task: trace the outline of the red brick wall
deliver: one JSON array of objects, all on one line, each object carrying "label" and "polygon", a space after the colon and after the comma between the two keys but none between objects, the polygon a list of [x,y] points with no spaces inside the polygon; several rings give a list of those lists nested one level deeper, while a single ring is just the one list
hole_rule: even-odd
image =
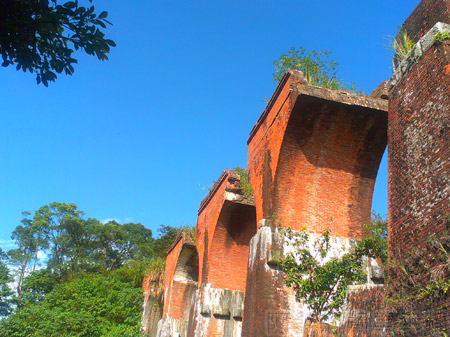
[{"label": "red brick wall", "polygon": [[360,234],[362,224],[370,221],[371,206],[374,182],[385,146],[386,138],[386,116],[378,111],[363,111],[358,108],[320,100],[313,103],[297,104],[294,108],[285,133],[275,178],[273,214],[285,225],[298,229],[305,224],[309,231],[319,233],[329,227],[333,235],[341,237],[351,237]]},{"label": "red brick wall", "polygon": [[406,30],[409,37],[413,39],[415,43],[422,37],[438,22],[449,23],[450,11],[450,0],[422,0],[405,21],[401,27],[401,29]]},{"label": "red brick wall", "polygon": [[291,84],[302,79],[290,74],[282,79],[274,94],[273,101],[269,102],[268,106],[253,129],[248,140],[247,155],[247,168],[249,176],[249,180],[254,192],[257,221],[261,220],[271,212],[272,207],[270,197],[264,197],[263,185],[272,187],[282,141],[289,116],[289,112],[292,104],[290,100],[291,92]]},{"label": "red brick wall", "polygon": [[390,257],[394,259],[399,251],[407,254],[414,246],[422,244],[431,233],[443,232],[445,225],[444,215],[450,213],[450,75],[446,70],[450,63],[450,46],[448,42],[433,46],[412,67],[391,91],[389,109],[388,196],[388,218]]},{"label": "red brick wall", "polygon": [[387,336],[386,321],[385,317],[386,312],[384,304],[385,291],[384,287],[376,286],[378,287],[367,287],[349,292],[347,299],[347,304],[345,308],[346,321],[336,330],[336,336],[357,337],[355,336],[374,337],[378,337]]},{"label": "red brick wall", "polygon": [[171,297],[172,293],[171,291],[173,280],[175,270],[179,255],[181,251],[183,244],[183,240],[179,239],[175,246],[169,251],[166,257],[166,260],[164,276],[164,301],[163,314],[168,313],[170,316],[169,309],[169,304],[171,301]]},{"label": "red brick wall", "polygon": [[170,302],[168,305],[169,308],[167,313],[170,317],[180,319],[189,319],[189,313],[191,301],[192,296],[196,289],[196,285],[191,282],[185,282],[173,280],[170,292]]},{"label": "red brick wall", "polygon": [[207,268],[208,254],[212,243],[212,239],[224,200],[224,195],[227,184],[227,180],[225,176],[221,181],[219,180],[215,189],[211,194],[211,198],[205,207],[199,211],[196,229],[196,244],[199,257],[199,284],[205,281],[207,273]]},{"label": "red brick wall", "polygon": [[306,317],[299,315],[298,308],[299,310],[302,304],[297,303],[297,308],[292,307],[295,302],[293,290],[287,287],[284,282],[285,276],[274,264],[268,264],[267,255],[275,255],[283,250],[281,237],[274,227],[262,227],[258,232],[252,244],[253,259],[250,263],[247,276],[247,282],[244,303],[244,310],[242,332],[242,337],[266,337],[299,336],[301,335],[303,321]]},{"label": "red brick wall", "polygon": [[256,231],[256,223],[254,206],[240,204],[225,200],[225,192],[236,190],[240,185],[234,181],[235,174],[227,169],[220,177],[210,193],[201,204],[198,217],[196,231],[196,243],[199,254],[199,284],[210,282],[213,287],[244,291],[245,285],[249,241]]},{"label": "red brick wall", "polygon": [[[191,298],[193,293],[197,289],[198,258],[192,241],[185,232],[180,234],[172,246],[166,256],[166,262],[164,276],[164,298],[163,315],[166,314],[170,317],[175,318],[188,318]],[[193,269],[193,275],[185,274],[188,268]],[[186,267],[187,263],[190,266]],[[182,273],[179,271],[186,271]],[[179,272],[180,274],[175,278]]]},{"label": "red brick wall", "polygon": [[[302,79],[295,72],[286,76],[281,82],[268,106],[252,131],[248,143],[248,167],[250,182],[254,191],[257,220],[274,217],[281,225],[299,229],[306,225],[309,232],[321,232],[329,226],[333,235],[347,237],[359,234],[361,225],[370,220],[371,204],[373,187],[379,164],[386,145],[387,116],[384,110],[386,101],[350,94],[343,98],[331,90],[309,86],[302,83]],[[319,93],[327,98],[315,97],[315,92]],[[341,101],[335,101],[335,97],[339,97]]]},{"label": "red brick wall", "polygon": [[419,63],[413,66],[403,79],[391,93],[390,110],[388,172],[388,218],[391,252],[394,257],[397,248],[406,251],[426,239],[429,233],[443,232],[445,221],[443,216],[450,213],[450,127],[450,74],[446,74],[445,68],[450,62],[450,48],[448,44],[434,47],[427,51]]},{"label": "red brick wall", "polygon": [[207,280],[212,287],[233,290],[245,291],[247,272],[247,265],[249,245],[250,240],[256,232],[256,219],[255,210],[253,206],[242,205],[233,203],[229,201],[225,201],[218,221],[214,233],[208,264],[209,263]]},{"label": "red brick wall", "polygon": [[[416,288],[424,287],[430,280],[430,271],[440,262],[439,258],[427,263],[426,267],[416,264],[414,258],[417,254],[432,255],[432,248],[429,244],[430,236],[436,234],[440,237],[446,228],[445,216],[450,213],[450,41],[434,45],[417,60],[390,92],[388,141],[388,233],[389,257],[393,265],[403,262],[414,282]],[[449,314],[450,294],[440,294],[436,289],[435,294],[436,298],[410,301],[407,312],[400,305],[389,317],[389,324],[394,334],[403,329],[408,336],[422,336],[436,330],[450,332],[450,319]],[[450,2],[446,0],[435,1],[423,0],[402,26],[411,35],[416,34],[420,37],[438,21],[450,24]],[[389,283],[394,294],[403,292],[409,285],[402,282],[401,273],[397,268],[390,268],[389,273]],[[403,296],[408,296],[415,289],[410,284],[409,288]],[[414,319],[408,318],[404,314],[413,314]]]}]

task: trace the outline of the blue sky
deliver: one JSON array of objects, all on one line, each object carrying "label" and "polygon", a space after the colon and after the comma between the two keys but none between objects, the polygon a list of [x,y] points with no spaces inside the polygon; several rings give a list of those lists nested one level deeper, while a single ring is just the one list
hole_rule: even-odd
[{"label": "blue sky", "polygon": [[[135,0],[130,2],[95,0],[94,4],[99,11],[107,10],[114,25],[107,29],[107,37],[115,40],[118,46],[112,50],[109,61],[101,62],[92,57],[79,54],[74,76],[61,76],[47,88],[36,85],[34,76],[6,68],[0,68],[1,115],[0,132],[0,246],[6,247],[11,232],[19,222],[23,210],[34,211],[40,206],[53,201],[74,202],[90,217],[139,222],[154,230],[161,224],[178,226],[195,224],[197,208],[207,186],[226,168],[246,164],[246,142],[248,134],[264,107],[264,98],[271,95],[275,85],[272,79],[273,61],[292,46],[302,46],[310,50],[330,50],[332,58],[339,63],[338,72],[342,80],[353,82],[368,93],[383,80],[390,77],[392,52],[386,47],[388,37],[393,35],[419,1],[327,1],[280,0],[276,1],[153,1]],[[386,163],[384,159],[377,180],[372,209],[386,215]]]}]

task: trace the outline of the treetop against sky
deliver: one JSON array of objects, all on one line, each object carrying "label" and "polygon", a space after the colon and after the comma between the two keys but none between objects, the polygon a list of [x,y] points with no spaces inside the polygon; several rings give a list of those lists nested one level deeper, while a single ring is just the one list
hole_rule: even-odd
[{"label": "treetop against sky", "polygon": [[[396,34],[400,25],[418,3],[405,0],[368,2],[352,0],[341,2],[327,1],[230,1],[226,3],[206,0],[190,2],[178,0],[158,2],[136,0],[129,4],[117,1],[94,0],[97,11],[109,11],[108,20],[114,24],[105,28],[106,36],[118,44],[109,55],[109,61],[99,62],[93,57],[79,53],[74,55],[78,60],[73,76],[61,75],[47,87],[36,85],[35,75],[16,71],[13,67],[2,68],[0,85],[2,114],[0,152],[0,207],[1,221],[0,246],[7,248],[12,230],[19,224],[22,210],[34,211],[39,207],[53,201],[74,202],[90,216],[100,219],[114,218],[122,222],[140,222],[154,230],[161,224],[180,225],[195,224],[199,202],[206,193],[205,189],[224,169],[246,164],[246,142],[248,134],[265,105],[264,99],[272,94],[276,84],[272,81],[273,61],[292,47],[302,46],[309,50],[330,50],[332,59],[336,60],[339,79],[356,85],[369,94],[381,81],[390,78],[392,53],[387,47],[388,37]],[[384,215],[386,211],[386,168],[384,160],[377,179],[372,209]]]}]

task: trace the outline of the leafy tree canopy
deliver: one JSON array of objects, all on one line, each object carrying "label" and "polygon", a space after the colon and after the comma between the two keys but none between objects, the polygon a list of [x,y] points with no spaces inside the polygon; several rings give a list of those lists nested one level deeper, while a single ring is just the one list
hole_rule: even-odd
[{"label": "leafy tree canopy", "polygon": [[[160,275],[163,271],[164,259],[167,250],[182,229],[169,226],[162,226],[158,229],[159,237],[154,239],[151,230],[138,223],[120,224],[114,221],[104,223],[92,218],[85,219],[83,211],[79,210],[76,204],[54,202],[36,209],[32,217],[30,212],[23,212],[24,218],[11,235],[18,247],[5,253],[0,250],[0,316],[8,316],[0,321],[0,337],[41,336],[94,336],[126,337],[139,336],[142,301],[141,287],[144,274],[153,271]],[[17,285],[14,294],[7,285],[13,281]],[[8,266],[13,266],[13,275]]]},{"label": "leafy tree canopy", "polygon": [[0,337],[58,337],[62,336],[93,337],[101,336],[116,337],[130,337],[139,336],[139,331],[142,301],[142,292],[140,287],[135,287],[132,283],[120,279],[115,271],[107,275],[90,275],[57,285],[43,300],[34,304],[29,304],[15,314],[0,323]]},{"label": "leafy tree canopy", "polygon": [[73,66],[77,61],[73,56],[74,50],[82,50],[89,55],[95,56],[100,60],[107,60],[110,48],[115,46],[114,41],[107,39],[101,29],[106,28],[106,24],[111,24],[107,19],[107,11],[96,14],[94,6],[80,6],[78,0],[70,1],[60,4],[55,0],[1,0],[0,5],[0,51],[3,61],[2,66],[15,66],[17,70],[21,69],[25,72],[36,73],[36,81],[47,86],[49,81],[55,81],[57,74],[64,73],[70,75],[75,71]]},{"label": "leafy tree canopy", "polygon": [[8,287],[8,283],[13,280],[12,279],[8,268],[4,261],[6,254],[0,249],[0,317],[8,315],[10,311],[10,304],[8,300],[12,294],[12,290]]}]

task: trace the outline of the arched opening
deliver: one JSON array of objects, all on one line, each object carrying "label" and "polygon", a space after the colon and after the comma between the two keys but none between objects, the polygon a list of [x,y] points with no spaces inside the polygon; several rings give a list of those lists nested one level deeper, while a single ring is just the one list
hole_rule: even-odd
[{"label": "arched opening", "polygon": [[168,311],[170,317],[180,319],[184,319],[187,321],[189,318],[190,304],[192,296],[198,285],[198,256],[197,251],[194,245],[185,243],[182,247],[177,260],[173,276],[168,303],[169,306]]},{"label": "arched opening", "polygon": [[388,218],[387,217],[387,148],[386,148],[381,161],[379,167],[377,175],[375,182],[372,203],[372,211],[380,216],[384,219]]},{"label": "arched opening", "polygon": [[275,187],[273,209],[269,212],[282,222],[282,226],[289,226],[297,230],[306,225],[308,231],[320,233],[329,228],[334,236],[350,238],[361,234],[362,224],[369,222],[370,218],[374,183],[376,178],[380,161],[386,146],[387,115],[385,111],[358,105],[351,105],[318,97],[300,95],[296,101],[286,128],[281,147],[274,182]]},{"label": "arched opening", "polygon": [[223,205],[215,229],[208,262],[209,266],[208,270],[207,281],[212,287],[232,290],[245,291],[249,246],[250,239],[256,234],[256,218],[255,207],[251,205],[242,204],[226,200]]}]

